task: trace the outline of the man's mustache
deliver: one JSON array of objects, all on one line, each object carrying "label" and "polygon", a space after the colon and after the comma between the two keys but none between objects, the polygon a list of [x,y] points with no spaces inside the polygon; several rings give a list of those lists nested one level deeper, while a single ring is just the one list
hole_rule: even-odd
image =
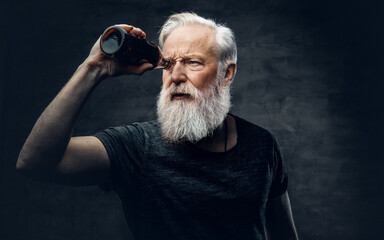
[{"label": "man's mustache", "polygon": [[168,88],[164,89],[164,90],[168,96],[169,96],[172,98],[176,96],[186,96],[191,97],[195,99],[199,97],[199,93],[201,92],[190,83],[184,83],[178,84],[172,83]]}]

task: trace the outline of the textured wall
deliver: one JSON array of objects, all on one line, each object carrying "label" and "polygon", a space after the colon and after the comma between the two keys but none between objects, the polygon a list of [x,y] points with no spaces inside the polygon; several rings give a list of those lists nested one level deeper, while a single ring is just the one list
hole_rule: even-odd
[{"label": "textured wall", "polygon": [[[119,0],[89,1],[8,1],[1,1],[0,77],[0,158],[0,239],[129,239],[129,231],[123,217],[119,200],[113,193],[106,193],[95,187],[68,187],[33,181],[17,174],[14,169],[18,153],[36,119],[70,77],[80,63],[84,60],[95,40],[107,26],[117,23],[127,23],[143,28],[150,40],[156,40],[159,28],[169,14],[183,10],[190,10],[225,23],[235,31],[238,44],[238,72],[233,87],[233,105],[232,112],[268,129],[276,135],[284,153],[290,177],[289,191],[299,236],[304,239],[379,239],[383,235],[380,230],[383,210],[382,174],[383,158],[381,142],[383,130],[382,81],[383,26],[382,7],[376,2],[330,1],[242,1],[227,0],[217,1],[137,1]],[[91,134],[108,126],[155,118],[155,98],[161,86],[161,71],[150,71],[141,76],[120,77],[103,82],[94,92],[84,107],[76,126],[76,135]]]}]

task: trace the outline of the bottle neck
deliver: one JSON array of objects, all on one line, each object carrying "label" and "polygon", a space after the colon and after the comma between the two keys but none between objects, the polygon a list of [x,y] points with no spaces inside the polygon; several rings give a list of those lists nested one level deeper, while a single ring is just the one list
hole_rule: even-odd
[{"label": "bottle neck", "polygon": [[168,69],[170,68],[172,63],[171,62],[169,59],[164,58],[164,57],[161,50],[159,46],[158,47],[158,55],[159,59],[158,57],[158,62],[156,66],[155,65],[154,69]]},{"label": "bottle neck", "polygon": [[157,65],[154,69],[169,69],[171,66],[171,61],[162,57],[161,58],[160,56],[159,61]]}]

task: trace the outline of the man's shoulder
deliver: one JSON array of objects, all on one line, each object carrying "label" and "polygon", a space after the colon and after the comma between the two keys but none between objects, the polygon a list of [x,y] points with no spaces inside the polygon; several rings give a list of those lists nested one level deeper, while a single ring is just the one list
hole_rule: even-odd
[{"label": "man's shoulder", "polygon": [[270,134],[269,130],[268,130],[261,126],[249,121],[236,115],[231,114],[231,116],[233,116],[234,117],[239,128],[244,128],[249,131],[254,131],[259,133]]},{"label": "man's shoulder", "polygon": [[159,124],[157,120],[149,120],[151,121],[136,122],[130,123],[126,125],[121,126],[118,128],[123,128],[128,129],[133,133],[137,134],[142,135],[145,137],[154,137],[152,136],[158,134],[159,130]]},{"label": "man's shoulder", "polygon": [[135,122],[131,123],[127,126],[133,126],[139,128],[146,129],[144,130],[158,129],[159,124],[157,120],[149,120],[151,121]]},{"label": "man's shoulder", "polygon": [[256,139],[265,140],[271,140],[274,138],[271,132],[265,128],[258,125],[242,118],[238,116],[231,114],[235,119],[237,127],[238,135],[243,138],[252,138],[254,142]]},{"label": "man's shoulder", "polygon": [[104,134],[119,136],[125,137],[130,136],[140,136],[140,135],[144,136],[153,133],[157,132],[159,123],[155,120],[150,120],[152,121],[138,122],[134,122],[126,124],[122,124],[115,126],[108,127],[108,128],[103,130],[96,133],[96,136]]}]

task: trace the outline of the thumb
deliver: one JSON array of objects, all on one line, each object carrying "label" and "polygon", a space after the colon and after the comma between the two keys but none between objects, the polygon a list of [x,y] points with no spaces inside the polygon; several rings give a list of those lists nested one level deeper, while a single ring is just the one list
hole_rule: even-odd
[{"label": "thumb", "polygon": [[127,66],[125,69],[125,70],[127,73],[131,73],[139,75],[143,74],[146,71],[154,68],[154,66],[150,63],[146,62],[138,66]]},{"label": "thumb", "polygon": [[144,73],[145,71],[153,69],[155,67],[150,63],[143,63],[139,68],[141,71],[142,69]]}]

